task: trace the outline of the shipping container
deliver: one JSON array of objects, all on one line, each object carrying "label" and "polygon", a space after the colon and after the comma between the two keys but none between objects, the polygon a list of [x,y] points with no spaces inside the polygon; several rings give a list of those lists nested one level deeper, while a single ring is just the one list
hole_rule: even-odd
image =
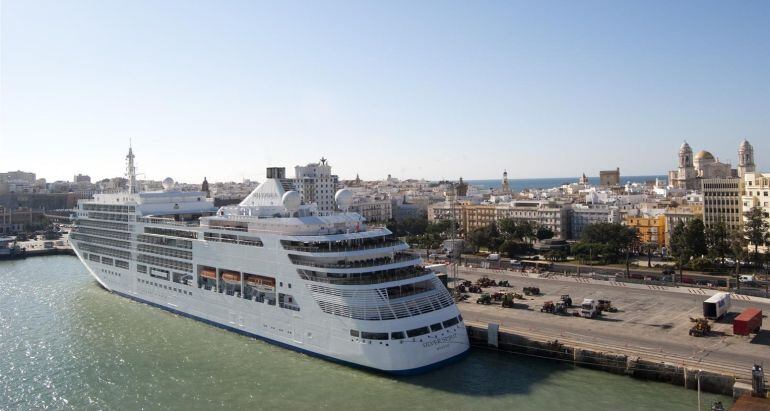
[{"label": "shipping container", "polygon": [[703,317],[714,320],[718,320],[728,312],[731,304],[730,293],[721,292],[715,294],[703,302]]},{"label": "shipping container", "polygon": [[747,308],[739,315],[734,319],[733,326],[733,333],[736,335],[748,335],[751,333],[757,333],[762,325],[762,311],[756,308]]}]

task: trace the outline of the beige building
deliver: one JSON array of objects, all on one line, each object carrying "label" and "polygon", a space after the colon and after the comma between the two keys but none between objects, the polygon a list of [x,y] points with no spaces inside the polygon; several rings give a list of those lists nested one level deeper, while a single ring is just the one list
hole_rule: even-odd
[{"label": "beige building", "polygon": [[663,214],[665,218],[665,244],[670,244],[671,240],[671,233],[676,225],[680,222],[684,224],[689,223],[692,219],[702,217],[703,213],[703,204],[688,204],[690,205],[683,206],[671,207],[667,208]]},{"label": "beige building", "polygon": [[[744,190],[742,198],[742,207],[744,215],[750,211],[753,207],[759,207],[763,210],[766,221],[770,222],[770,173],[747,172],[744,176]],[[761,247],[759,251],[767,252],[768,247]]]},{"label": "beige building", "polygon": [[380,194],[375,196],[356,197],[350,206],[348,211],[358,213],[369,222],[387,222],[392,219],[392,202],[388,196]]},{"label": "beige building", "polygon": [[599,185],[603,187],[609,187],[618,186],[620,183],[620,176],[619,167],[614,170],[606,170],[600,171],[599,177],[600,183]]},{"label": "beige building", "polygon": [[729,230],[739,230],[742,225],[742,200],[741,202],[742,188],[741,179],[737,178],[711,178],[702,180],[703,202],[703,222],[708,227],[720,221],[724,223]]},{"label": "beige building", "polygon": [[485,227],[501,219],[509,219],[534,222],[539,226],[550,228],[554,233],[554,238],[567,239],[570,235],[570,205],[546,201],[530,200],[518,200],[505,203],[488,204],[454,203],[454,208],[451,200],[431,205],[428,210],[429,221],[434,221],[450,219],[454,210],[455,220],[462,231],[466,233]]}]

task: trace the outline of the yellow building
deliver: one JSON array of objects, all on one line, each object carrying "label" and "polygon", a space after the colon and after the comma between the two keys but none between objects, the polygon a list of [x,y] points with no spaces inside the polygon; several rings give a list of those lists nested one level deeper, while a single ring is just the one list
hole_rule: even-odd
[{"label": "yellow building", "polygon": [[638,217],[626,216],[624,220],[625,225],[632,228],[636,228],[638,232],[639,240],[641,244],[650,243],[657,244],[659,248],[666,246],[665,234],[666,232],[666,219],[665,215],[661,215],[654,217],[648,217],[644,216]]}]

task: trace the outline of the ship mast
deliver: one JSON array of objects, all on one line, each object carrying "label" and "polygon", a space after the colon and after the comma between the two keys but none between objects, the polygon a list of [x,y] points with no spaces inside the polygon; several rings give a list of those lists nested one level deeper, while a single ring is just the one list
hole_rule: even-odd
[{"label": "ship mast", "polygon": [[137,192],[136,187],[136,170],[134,164],[134,154],[133,154],[131,145],[130,143],[128,155],[126,156],[127,164],[127,174],[129,187],[128,188],[130,194],[134,194]]}]

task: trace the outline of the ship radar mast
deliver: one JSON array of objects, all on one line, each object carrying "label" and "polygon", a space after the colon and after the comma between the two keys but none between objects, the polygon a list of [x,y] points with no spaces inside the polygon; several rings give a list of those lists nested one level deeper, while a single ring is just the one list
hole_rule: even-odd
[{"label": "ship radar mast", "polygon": [[137,192],[136,187],[136,170],[134,164],[134,154],[133,154],[131,145],[130,143],[128,155],[126,156],[127,164],[127,174],[129,187],[128,188],[130,194],[134,194]]}]

